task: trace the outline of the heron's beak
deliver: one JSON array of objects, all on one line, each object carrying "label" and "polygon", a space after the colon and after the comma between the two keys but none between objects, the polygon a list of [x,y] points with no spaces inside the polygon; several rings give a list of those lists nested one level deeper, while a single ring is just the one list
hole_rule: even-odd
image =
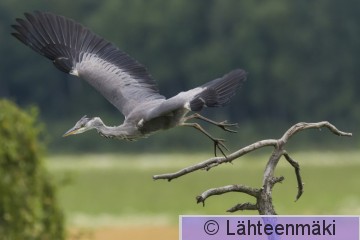
[{"label": "heron's beak", "polygon": [[79,130],[81,129],[77,128],[72,128],[69,130],[64,134],[63,135],[62,137],[65,137],[79,133]]}]

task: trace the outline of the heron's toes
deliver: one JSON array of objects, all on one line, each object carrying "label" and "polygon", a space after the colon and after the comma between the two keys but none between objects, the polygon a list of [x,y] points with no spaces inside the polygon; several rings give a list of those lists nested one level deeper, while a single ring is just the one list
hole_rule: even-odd
[{"label": "heron's toes", "polygon": [[233,133],[237,133],[237,131],[230,128],[228,127],[233,127],[237,128],[238,126],[238,124],[236,123],[227,123],[226,119],[225,121],[220,122],[219,121],[218,126],[221,128],[225,131],[231,132]]},{"label": "heron's toes", "polygon": [[221,152],[224,157],[226,158],[226,153],[225,155],[224,150],[228,151],[230,150],[226,147],[225,142],[225,140],[223,139],[213,139],[214,143],[214,153],[216,157],[217,155],[217,149]]}]

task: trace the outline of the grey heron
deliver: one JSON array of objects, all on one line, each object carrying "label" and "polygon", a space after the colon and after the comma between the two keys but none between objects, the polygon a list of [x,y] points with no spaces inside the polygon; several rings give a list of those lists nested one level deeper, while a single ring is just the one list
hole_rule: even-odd
[{"label": "grey heron", "polygon": [[122,139],[130,141],[145,137],[157,131],[172,128],[178,126],[189,126],[198,129],[214,142],[214,150],[219,149],[225,155],[222,148],[226,149],[223,139],[214,138],[197,123],[188,121],[195,118],[203,120],[216,125],[224,130],[233,132],[229,127],[236,125],[225,122],[216,122],[204,117],[197,113],[205,107],[219,107],[227,104],[237,89],[246,79],[246,72],[241,69],[236,69],[221,77],[167,99],[159,93],[158,87],[144,66],[119,49],[115,45],[101,37],[79,23],[66,17],[47,12],[36,11],[32,13],[25,13],[25,18],[16,18],[17,23],[11,26],[16,30],[11,34],[36,52],[51,60],[56,67],[66,73],[82,78],[98,91],[125,116],[124,122],[118,126],[106,126],[99,117],[88,118],[84,116],[68,131],[63,136],[78,134],[95,128],[99,134],[104,137]]}]

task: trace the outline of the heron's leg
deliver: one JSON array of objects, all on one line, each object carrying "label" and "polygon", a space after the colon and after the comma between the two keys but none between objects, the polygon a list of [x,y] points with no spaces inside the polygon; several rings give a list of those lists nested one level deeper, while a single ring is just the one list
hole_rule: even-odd
[{"label": "heron's leg", "polygon": [[186,126],[193,127],[198,130],[202,132],[204,134],[214,142],[214,152],[215,156],[217,156],[216,151],[217,153],[216,149],[219,149],[220,151],[224,156],[226,159],[226,156],[222,148],[223,148],[228,151],[228,149],[224,143],[226,141],[223,139],[215,138],[212,136],[197,123],[182,123],[181,126]]},{"label": "heron's leg", "polygon": [[219,127],[223,129],[224,131],[233,132],[231,133],[236,133],[237,131],[227,128],[230,127],[236,127],[239,125],[236,123],[227,123],[227,121],[226,120],[221,122],[216,122],[201,115],[197,113],[193,113],[195,114],[190,115],[185,118],[185,122],[186,121],[194,118],[202,120]]}]

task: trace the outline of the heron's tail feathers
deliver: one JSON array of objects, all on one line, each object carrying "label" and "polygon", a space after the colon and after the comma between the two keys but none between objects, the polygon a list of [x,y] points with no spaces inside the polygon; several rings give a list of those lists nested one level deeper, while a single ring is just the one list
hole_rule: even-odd
[{"label": "heron's tail feathers", "polygon": [[195,96],[190,102],[190,109],[193,111],[200,111],[204,107],[218,107],[223,106],[229,102],[231,98],[235,95],[236,90],[241,86],[244,81],[246,81],[246,77],[247,73],[241,69],[237,69],[232,71],[220,78],[211,81],[201,86],[204,90]]}]

